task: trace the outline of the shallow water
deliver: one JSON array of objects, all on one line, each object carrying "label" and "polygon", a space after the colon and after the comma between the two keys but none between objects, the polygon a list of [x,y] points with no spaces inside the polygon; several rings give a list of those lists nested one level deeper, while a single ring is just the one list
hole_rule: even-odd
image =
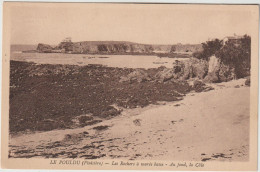
[{"label": "shallow water", "polygon": [[40,64],[63,64],[78,65],[99,64],[111,67],[130,68],[156,68],[162,66],[166,66],[164,67],[170,68],[172,67],[176,60],[182,61],[183,60],[187,60],[187,58],[170,58],[162,57],[162,58],[155,56],[133,55],[97,55],[77,54],[73,54],[51,53],[26,53],[14,52],[12,53],[11,54],[11,60],[34,62]]}]

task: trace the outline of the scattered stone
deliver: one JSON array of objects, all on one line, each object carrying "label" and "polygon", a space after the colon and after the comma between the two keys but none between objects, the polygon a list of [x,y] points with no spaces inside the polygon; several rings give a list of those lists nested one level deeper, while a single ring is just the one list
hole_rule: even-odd
[{"label": "scattered stone", "polygon": [[196,79],[193,83],[193,86],[192,87],[195,92],[202,92],[205,91],[203,92],[212,90],[215,88],[206,85],[206,84],[201,81],[197,80]]},{"label": "scattered stone", "polygon": [[125,77],[124,76],[120,78],[119,82],[131,82],[129,83],[137,82],[142,83],[140,82],[150,81],[151,79],[147,73],[148,72],[146,72],[142,69],[136,69]]},{"label": "scattered stone", "polygon": [[175,120],[171,121],[172,124],[174,124],[178,121],[173,121]]},{"label": "scattered stone", "polygon": [[106,125],[102,126],[103,125],[92,128],[99,131],[104,130],[105,130],[109,128],[110,127]]},{"label": "scattered stone", "polygon": [[134,122],[133,123],[137,126],[141,126],[141,119],[136,119],[132,121]]},{"label": "scattered stone", "polygon": [[204,158],[200,161],[206,161],[211,160],[211,158]]}]

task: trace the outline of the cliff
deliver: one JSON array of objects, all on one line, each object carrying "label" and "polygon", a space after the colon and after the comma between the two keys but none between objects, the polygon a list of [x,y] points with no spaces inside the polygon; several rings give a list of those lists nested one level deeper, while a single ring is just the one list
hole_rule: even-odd
[{"label": "cliff", "polygon": [[191,52],[198,51],[202,49],[201,44],[192,44],[194,45],[189,44],[165,45],[143,44],[134,43],[130,42],[118,41],[85,41],[81,42],[61,42],[58,46],[54,47],[49,46],[51,45],[43,44],[38,44],[37,50],[41,53],[56,52],[72,53],[79,54],[159,54],[180,53],[186,53]]}]

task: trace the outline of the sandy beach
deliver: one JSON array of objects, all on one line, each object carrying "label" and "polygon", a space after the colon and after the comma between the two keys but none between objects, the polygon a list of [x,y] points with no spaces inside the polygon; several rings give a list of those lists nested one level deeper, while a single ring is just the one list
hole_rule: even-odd
[{"label": "sandy beach", "polygon": [[249,95],[250,87],[244,86],[244,79],[212,85],[215,89],[207,92],[196,93],[192,92],[186,95],[183,100],[170,103],[166,103],[162,102],[158,105],[150,105],[144,108],[124,109],[121,115],[94,125],[81,128],[49,131],[45,132],[38,132],[31,134],[26,134],[11,136],[10,141],[10,152],[9,156],[16,158],[27,157],[42,157],[46,158],[55,157],[59,158],[112,159],[117,158],[131,160],[141,159],[166,160],[223,161],[247,161],[249,149]]}]

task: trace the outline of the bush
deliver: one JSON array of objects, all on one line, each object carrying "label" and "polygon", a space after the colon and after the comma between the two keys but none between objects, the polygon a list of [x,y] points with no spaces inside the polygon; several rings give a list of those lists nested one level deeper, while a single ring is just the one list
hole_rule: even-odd
[{"label": "bush", "polygon": [[239,40],[241,41],[236,42],[232,41],[227,41],[223,48],[216,52],[216,56],[221,59],[222,62],[230,67],[234,69],[234,72],[237,78],[241,78],[250,75],[251,61],[251,37],[247,35],[243,35],[245,36]]},{"label": "bush", "polygon": [[213,40],[202,43],[203,50],[200,52],[194,52],[193,55],[195,58],[207,60],[208,61],[210,56],[214,55],[222,61],[220,62],[229,67],[229,68],[234,70],[234,73],[237,78],[240,78],[245,77],[250,75],[251,61],[251,37],[247,35],[245,35],[240,39],[232,40],[228,40],[223,46],[223,41],[218,39]]},{"label": "bush", "polygon": [[223,45],[223,41],[218,39],[213,39],[215,40],[204,42],[206,43],[202,43],[202,48],[204,49],[200,52],[194,52],[193,55],[195,58],[207,60],[208,61],[210,56],[214,55],[218,50],[220,50]]}]

